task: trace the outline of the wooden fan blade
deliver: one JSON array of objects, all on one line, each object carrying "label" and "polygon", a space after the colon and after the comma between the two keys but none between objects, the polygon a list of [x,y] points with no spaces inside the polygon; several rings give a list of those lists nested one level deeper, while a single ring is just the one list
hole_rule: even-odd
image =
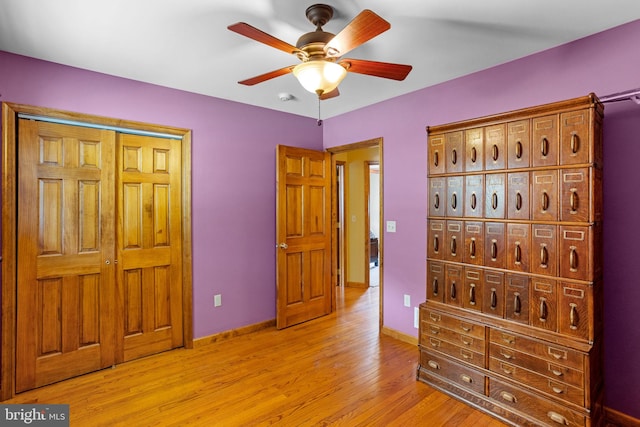
[{"label": "wooden fan blade", "polygon": [[327,55],[333,57],[341,56],[378,35],[390,29],[390,23],[385,20],[370,10],[365,9],[358,15],[342,30],[328,42],[324,49]]},{"label": "wooden fan blade", "polygon": [[338,88],[335,88],[335,89],[327,93],[324,93],[320,96],[320,100],[325,100],[336,97],[340,95]]},{"label": "wooden fan blade", "polygon": [[251,86],[283,75],[291,73],[295,66],[292,65],[257,76],[238,82],[240,84]]},{"label": "wooden fan blade", "polygon": [[283,51],[290,54],[296,54],[301,51],[296,47],[264,32],[244,22],[239,22],[229,26],[227,28],[232,31],[267,45]]},{"label": "wooden fan blade", "polygon": [[355,59],[343,59],[338,62],[339,64],[346,68],[348,72],[363,74],[396,80],[404,80],[412,69],[411,65],[398,64]]}]

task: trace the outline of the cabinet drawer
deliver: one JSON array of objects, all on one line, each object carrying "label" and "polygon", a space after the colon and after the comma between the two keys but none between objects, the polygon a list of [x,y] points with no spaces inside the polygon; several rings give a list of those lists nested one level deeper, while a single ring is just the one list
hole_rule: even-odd
[{"label": "cabinet drawer", "polygon": [[427,299],[433,301],[440,302],[440,303],[444,302],[445,271],[443,263],[434,261],[427,261],[427,282],[426,286],[427,290]]},{"label": "cabinet drawer", "polygon": [[429,207],[428,212],[429,216],[439,216],[437,217],[445,216],[446,208],[446,200],[447,196],[446,187],[446,179],[443,177],[429,178]]},{"label": "cabinet drawer", "polygon": [[487,174],[485,178],[485,218],[501,219],[505,218],[506,206],[506,199],[505,195],[506,191],[506,174]]},{"label": "cabinet drawer", "polygon": [[506,125],[502,124],[491,126],[485,128],[485,170],[494,170],[505,169],[506,165],[506,146],[505,129]]},{"label": "cabinet drawer", "polygon": [[461,221],[452,221],[450,220],[446,222],[446,238],[445,259],[449,261],[462,262],[464,253],[463,222]]},{"label": "cabinet drawer", "polygon": [[478,338],[460,333],[453,330],[436,325],[424,322],[421,332],[421,343],[428,346],[430,337],[438,340],[442,340],[459,347],[483,354],[485,353],[485,342],[484,338]]},{"label": "cabinet drawer", "polygon": [[426,222],[428,227],[427,234],[427,257],[434,259],[443,260],[445,252],[445,220],[438,220],[430,219]]},{"label": "cabinet drawer", "polygon": [[485,339],[485,327],[481,325],[477,324],[432,310],[421,308],[421,312],[422,320],[432,324],[456,331],[465,335],[480,339]]},{"label": "cabinet drawer", "polygon": [[594,341],[593,308],[593,288],[587,285],[569,282],[560,282],[558,288],[558,332],[578,338],[590,341]]},{"label": "cabinet drawer", "polygon": [[507,216],[509,219],[530,220],[530,197],[529,172],[519,172],[517,173],[511,173],[507,174],[507,200],[508,210]]},{"label": "cabinet drawer", "polygon": [[593,249],[592,232],[591,227],[571,226],[560,226],[559,247],[559,266],[560,276],[565,278],[572,279],[590,281],[594,280],[593,273]]},{"label": "cabinet drawer", "polygon": [[446,185],[447,187],[446,214],[450,217],[461,217],[463,212],[464,199],[463,190],[463,177],[459,176],[452,177],[448,177]]},{"label": "cabinet drawer", "polygon": [[584,415],[573,411],[561,405],[534,394],[518,387],[490,378],[489,379],[489,394],[490,398],[519,412],[531,416],[535,418],[545,425],[582,426],[586,426],[586,419]]},{"label": "cabinet drawer", "polygon": [[529,322],[529,277],[521,275],[508,274],[506,279],[505,306],[505,318],[509,320],[521,323],[527,325]]},{"label": "cabinet drawer", "polygon": [[555,225],[541,224],[532,224],[531,249],[531,253],[530,268],[532,273],[541,274],[551,276],[557,276],[557,228]]},{"label": "cabinet drawer", "polygon": [[484,369],[485,361],[484,353],[475,352],[467,348],[462,347],[437,338],[429,337],[423,345],[424,347],[441,352],[459,360]]},{"label": "cabinet drawer", "polygon": [[430,135],[428,143],[428,174],[441,174],[445,173],[445,139],[444,135],[440,134],[438,135]]},{"label": "cabinet drawer", "polygon": [[463,259],[465,263],[476,265],[483,265],[484,257],[484,224],[481,222],[473,222],[467,221],[464,225],[464,255]]},{"label": "cabinet drawer", "polygon": [[505,268],[505,249],[506,245],[505,232],[505,224],[500,222],[487,222],[485,225],[485,229],[484,238],[485,242],[484,255],[485,265],[489,267],[500,268]]},{"label": "cabinet drawer", "polygon": [[[571,349],[562,346],[550,344],[507,332],[490,329],[491,354],[494,356],[512,363],[517,363],[515,357],[509,357],[515,350],[524,356],[528,356],[530,361],[536,358],[540,358],[540,360],[572,368],[580,371],[584,371],[584,360],[585,356],[581,353]],[[506,352],[501,352],[500,349],[513,350]],[[522,364],[521,367],[528,367],[528,364]]]},{"label": "cabinet drawer", "polygon": [[508,136],[507,137],[508,167],[509,169],[530,167],[530,123],[528,119],[509,123],[508,122],[507,129]]},{"label": "cabinet drawer", "polygon": [[445,298],[444,296],[445,303],[454,306],[462,306],[462,295],[461,295],[463,287],[463,266],[447,264],[445,267]]},{"label": "cabinet drawer", "polygon": [[549,166],[554,166],[558,164],[559,151],[558,134],[558,115],[551,115],[549,116],[540,117],[532,119],[532,163],[534,167]]},{"label": "cabinet drawer", "polygon": [[464,272],[464,285],[462,299],[462,303],[463,307],[471,310],[482,311],[483,285],[484,279],[483,270],[479,268],[465,267]]},{"label": "cabinet drawer", "polygon": [[532,326],[555,332],[557,331],[557,299],[556,280],[545,279],[534,277],[531,281],[530,314],[530,321]]},{"label": "cabinet drawer", "polygon": [[462,387],[473,391],[477,393],[484,394],[485,384],[485,376],[481,373],[469,367],[456,363],[441,355],[421,349],[420,364],[421,369],[422,369],[444,378]]},{"label": "cabinet drawer", "polygon": [[561,200],[560,205],[560,220],[568,222],[589,222],[594,220],[594,215],[591,211],[592,206],[589,201],[591,176],[591,168],[580,168],[578,169],[570,169],[562,170],[560,176],[560,185],[561,191],[560,196]]},{"label": "cabinet drawer", "polygon": [[532,188],[533,186],[531,205],[532,210],[531,214],[533,219],[537,221],[557,221],[559,217],[558,209],[558,171],[554,170],[544,170],[542,171],[533,171],[531,177]]},{"label": "cabinet drawer", "polygon": [[486,271],[485,270],[484,274],[482,305],[482,312],[487,315],[503,318],[504,316],[504,272]]},{"label": "cabinet drawer", "polygon": [[544,393],[575,404],[580,406],[584,405],[584,390],[580,387],[576,387],[546,376],[545,377],[543,372],[532,371],[497,358],[491,357],[489,363],[489,369],[494,372],[498,373],[514,380],[530,386]]},{"label": "cabinet drawer", "polygon": [[594,161],[593,148],[590,135],[590,110],[585,109],[577,111],[562,113],[560,116],[561,138],[560,143],[561,147],[560,154],[560,164],[564,165],[571,164],[582,164]]},{"label": "cabinet drawer", "polygon": [[514,271],[525,272],[529,272],[530,254],[530,232],[531,228],[529,224],[508,223],[507,226],[507,268]]},{"label": "cabinet drawer", "polygon": [[484,166],[483,150],[484,150],[484,128],[478,128],[476,129],[470,129],[465,131],[465,171],[468,172],[482,171]]},{"label": "cabinet drawer", "polygon": [[458,173],[463,172],[464,166],[464,150],[463,131],[458,131],[445,134],[446,163],[445,169],[447,173]]},{"label": "cabinet drawer", "polygon": [[479,218],[483,217],[484,189],[484,175],[469,175],[465,177],[465,186],[464,191],[465,195],[464,212],[464,217]]}]

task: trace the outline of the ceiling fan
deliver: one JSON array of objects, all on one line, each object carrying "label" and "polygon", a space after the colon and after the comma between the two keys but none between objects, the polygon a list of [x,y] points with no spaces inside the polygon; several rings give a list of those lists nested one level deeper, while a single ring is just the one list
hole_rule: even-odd
[{"label": "ceiling fan", "polygon": [[348,72],[356,73],[397,80],[404,80],[413,67],[408,65],[344,58],[343,55],[389,29],[391,24],[370,10],[365,10],[360,13],[336,35],[323,31],[322,27],[333,17],[333,9],[330,5],[316,4],[306,8],[306,18],[316,26],[316,30],[302,35],[294,46],[262,31],[246,23],[241,22],[228,26],[229,30],[288,53],[295,55],[302,62],[297,65],[292,65],[244,80],[237,83],[251,86],[286,74],[293,73],[305,89],[318,95],[319,99],[328,99],[339,95],[338,86]]}]

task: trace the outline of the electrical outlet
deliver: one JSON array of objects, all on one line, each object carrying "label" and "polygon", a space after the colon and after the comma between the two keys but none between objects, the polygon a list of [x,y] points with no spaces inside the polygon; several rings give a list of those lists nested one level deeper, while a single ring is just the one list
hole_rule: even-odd
[{"label": "electrical outlet", "polygon": [[418,307],[414,307],[414,328],[419,328],[419,309]]},{"label": "electrical outlet", "polygon": [[387,221],[386,224],[386,231],[390,233],[395,233],[396,231],[396,221]]},{"label": "electrical outlet", "polygon": [[410,295],[405,294],[404,297],[404,306],[406,307],[410,307],[411,305],[410,299]]},{"label": "electrical outlet", "polygon": [[220,307],[222,304],[221,298],[221,294],[217,294],[215,295],[214,296],[214,307]]}]

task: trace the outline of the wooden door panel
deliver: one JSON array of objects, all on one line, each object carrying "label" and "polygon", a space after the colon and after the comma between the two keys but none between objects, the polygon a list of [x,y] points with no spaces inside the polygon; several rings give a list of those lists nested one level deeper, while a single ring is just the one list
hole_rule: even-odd
[{"label": "wooden door panel", "polygon": [[331,190],[331,168],[330,155],[326,153],[292,147],[279,146],[277,152],[277,212],[276,233],[278,241],[277,258],[277,327],[283,328],[331,313],[333,296],[331,282],[331,208],[330,204]]},{"label": "wooden door panel", "polygon": [[18,279],[16,374],[16,391],[22,391],[109,366],[114,363],[113,269],[109,261],[113,256],[114,219],[112,211],[113,191],[112,177],[114,132],[24,120],[19,121],[18,213]]},{"label": "wooden door panel", "polygon": [[118,135],[118,196],[120,201],[118,215],[118,283],[120,288],[118,306],[122,313],[119,317],[119,347],[117,353],[117,361],[125,361],[182,346],[182,313],[181,228],[181,185],[180,164],[181,154],[179,141],[134,135]]}]

